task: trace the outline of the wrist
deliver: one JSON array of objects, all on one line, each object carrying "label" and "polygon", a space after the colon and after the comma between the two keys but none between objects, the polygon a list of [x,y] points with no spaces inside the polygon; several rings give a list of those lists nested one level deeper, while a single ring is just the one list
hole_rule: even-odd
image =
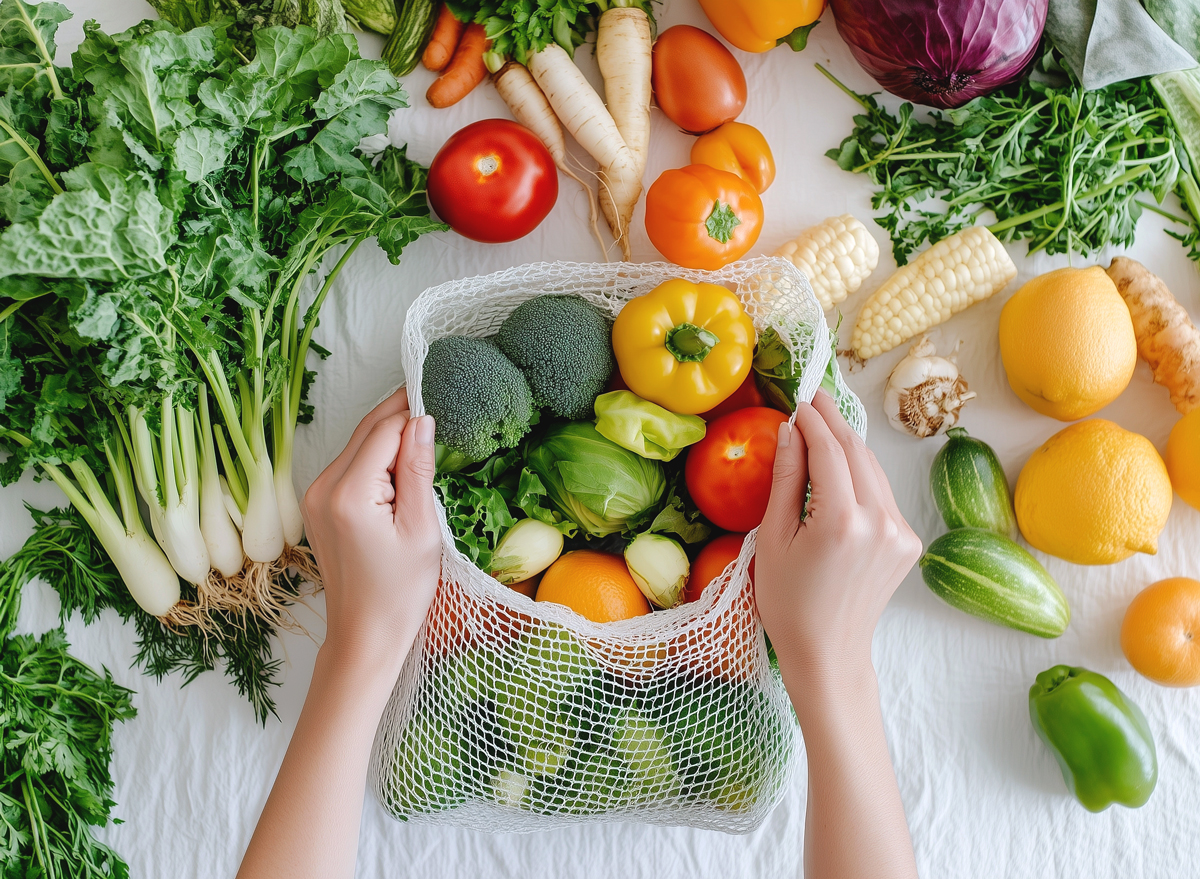
[{"label": "wrist", "polygon": [[863,707],[878,706],[878,682],[868,648],[863,650],[848,650],[833,652],[790,653],[785,657],[781,651],[779,657],[780,671],[802,727],[806,727],[815,722],[824,723]]},{"label": "wrist", "polygon": [[367,696],[381,697],[385,700],[390,694],[400,673],[405,656],[381,649],[367,649],[362,645],[348,644],[341,640],[327,639],[318,651],[314,674],[314,682],[318,679],[331,685]]}]

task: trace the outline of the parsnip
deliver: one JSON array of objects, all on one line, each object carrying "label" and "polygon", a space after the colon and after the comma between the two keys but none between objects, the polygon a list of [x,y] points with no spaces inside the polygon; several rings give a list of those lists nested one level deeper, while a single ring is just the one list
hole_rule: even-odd
[{"label": "parsnip", "polygon": [[[557,117],[538,84],[525,66],[511,60],[504,63],[492,73],[493,84],[518,122],[533,132],[546,147],[559,170],[579,184],[587,194],[590,225],[603,252],[607,250],[597,227],[598,213],[595,191],[568,166],[565,140]],[[489,57],[488,62],[490,68],[493,62]]]},{"label": "parsnip", "polygon": [[641,193],[642,187],[636,161],[604,103],[565,51],[553,42],[529,58],[529,70],[564,127],[597,162],[600,169],[600,198],[607,222],[627,261],[630,257],[628,220]]},{"label": "parsnip", "polygon": [[[652,42],[650,21],[645,11],[635,7],[612,7],[601,15],[597,31],[596,57],[605,85],[605,96],[609,112],[633,157],[637,189],[634,194],[632,177],[626,184],[626,188],[619,190],[611,186],[601,191],[601,202],[607,218],[615,214],[620,230],[628,230],[636,203],[641,194],[643,176],[647,163],[649,147],[652,58]],[[625,258],[629,260],[627,231],[621,240]],[[618,201],[617,192],[624,192],[624,197]]]}]

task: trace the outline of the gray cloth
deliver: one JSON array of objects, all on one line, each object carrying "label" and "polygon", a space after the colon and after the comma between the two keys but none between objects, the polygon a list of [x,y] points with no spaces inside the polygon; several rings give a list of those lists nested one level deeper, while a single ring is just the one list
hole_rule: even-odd
[{"label": "gray cloth", "polygon": [[1065,62],[1079,78],[1086,89],[1095,89],[1120,81],[1198,66],[1197,62],[1167,35],[1136,0],[1050,0],[1045,30],[1063,56]]}]

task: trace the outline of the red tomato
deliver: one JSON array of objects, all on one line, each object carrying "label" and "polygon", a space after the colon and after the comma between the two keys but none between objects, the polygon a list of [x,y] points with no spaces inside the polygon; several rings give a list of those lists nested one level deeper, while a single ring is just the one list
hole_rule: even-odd
[{"label": "red tomato", "polygon": [[720,528],[730,531],[747,532],[762,523],[771,488],[779,425],[788,420],[788,415],[771,408],[753,407],[735,411],[708,424],[705,438],[690,448],[685,467],[686,484],[693,500],[704,515]]},{"label": "red tomato", "polygon": [[657,105],[671,121],[687,132],[701,134],[737,118],[746,104],[747,86],[743,71],[731,52],[717,39],[701,29],[685,25],[676,25],[661,33],[654,45],[652,60],[652,85]]},{"label": "red tomato", "polygon": [[[737,558],[740,553],[745,534],[741,533],[731,533],[722,535],[714,539],[703,548],[691,565],[689,576],[682,599],[684,603],[698,600],[707,586],[723,572],[725,568]],[[754,563],[752,559],[749,569],[750,579],[753,584],[754,570]]]},{"label": "red tomato", "polygon": [[768,402],[758,388],[754,372],[752,369],[741,385],[727,398],[709,411],[699,414],[701,418],[707,422],[713,421],[725,415],[738,410],[751,407],[768,407]]},{"label": "red tomato", "polygon": [[480,242],[495,243],[513,241],[526,235],[539,225],[554,206],[558,193],[557,169],[548,151],[538,138],[526,128],[510,120],[488,119],[466,126],[448,139],[431,163],[428,181],[428,196],[435,213],[461,235]]}]

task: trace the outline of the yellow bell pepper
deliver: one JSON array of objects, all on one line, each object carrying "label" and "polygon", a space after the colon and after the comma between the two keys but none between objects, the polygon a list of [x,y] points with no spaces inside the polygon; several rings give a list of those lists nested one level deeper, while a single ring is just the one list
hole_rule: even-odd
[{"label": "yellow bell pepper", "polygon": [[725,39],[737,48],[750,52],[764,52],[773,48],[796,29],[817,22],[824,8],[826,0],[700,0],[700,4],[712,24]]},{"label": "yellow bell pepper", "polygon": [[721,286],[675,278],[628,302],[617,317],[612,330],[613,348],[623,380],[635,394],[678,414],[695,415],[712,409],[736,391],[750,371],[756,337],[754,325],[735,294]]}]

